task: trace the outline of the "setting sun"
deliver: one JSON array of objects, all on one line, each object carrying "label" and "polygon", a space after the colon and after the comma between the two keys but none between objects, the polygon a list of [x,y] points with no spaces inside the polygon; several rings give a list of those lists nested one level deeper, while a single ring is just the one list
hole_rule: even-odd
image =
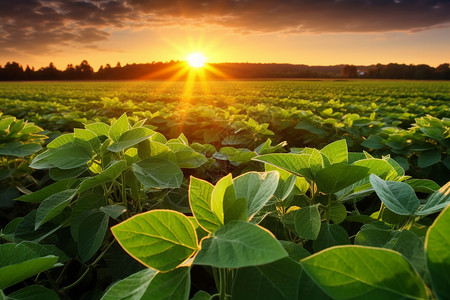
[{"label": "setting sun", "polygon": [[187,61],[190,66],[197,68],[203,67],[206,61],[206,57],[201,53],[192,53],[187,57]]}]

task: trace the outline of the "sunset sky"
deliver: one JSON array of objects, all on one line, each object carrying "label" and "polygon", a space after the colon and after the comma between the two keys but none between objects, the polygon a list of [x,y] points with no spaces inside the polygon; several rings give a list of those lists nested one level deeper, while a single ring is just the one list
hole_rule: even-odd
[{"label": "sunset sky", "polygon": [[314,65],[395,63],[418,64],[423,63],[435,66],[450,61],[450,1],[426,0],[292,0],[288,1],[278,0],[129,0],[125,1],[95,0],[76,1],[68,0],[0,0],[0,65],[13,61],[38,68],[53,62],[58,68],[64,69],[68,63],[78,64],[85,58],[96,70],[100,65],[122,63],[143,63],[155,61],[184,60],[190,52],[203,52],[210,62],[234,62],[289,63]]}]

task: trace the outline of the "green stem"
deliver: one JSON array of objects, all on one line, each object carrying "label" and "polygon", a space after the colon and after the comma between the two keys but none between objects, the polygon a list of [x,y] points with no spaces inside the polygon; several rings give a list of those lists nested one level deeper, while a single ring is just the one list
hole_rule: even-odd
[{"label": "green stem", "polygon": [[113,244],[115,241],[114,239],[105,249],[96,259],[94,262],[88,265],[86,270],[85,271],[76,281],[71,284],[67,286],[62,288],[61,291],[64,291],[72,288],[79,284],[89,272],[90,270],[94,268],[96,264],[100,261],[108,250]]},{"label": "green stem", "polygon": [[223,275],[222,269],[220,267],[219,269],[219,281],[220,285],[219,290],[219,300],[225,300],[225,289],[224,285],[225,279]]}]

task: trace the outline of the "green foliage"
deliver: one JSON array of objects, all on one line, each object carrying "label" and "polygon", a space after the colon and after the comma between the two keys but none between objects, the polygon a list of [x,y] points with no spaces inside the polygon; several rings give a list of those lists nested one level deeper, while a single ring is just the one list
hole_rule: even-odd
[{"label": "green foliage", "polygon": [[[0,106],[7,112],[34,122],[44,128],[70,133],[43,132],[50,137],[46,147],[35,156],[45,137],[31,127],[22,128],[23,138],[14,134],[24,121],[7,119],[5,132],[16,140],[4,142],[2,177],[1,204],[15,205],[15,209],[6,211],[0,235],[9,247],[26,247],[31,256],[4,266],[14,274],[23,274],[4,293],[8,297],[32,294],[75,299],[101,297],[119,299],[189,299],[192,285],[207,292],[198,291],[192,299],[277,299],[380,298],[445,298],[447,294],[448,263],[445,254],[446,211],[428,228],[438,213],[449,205],[448,180],[448,88],[442,85],[425,95],[404,83],[370,82],[264,83],[214,82],[218,95],[194,94],[194,102],[180,105],[177,87],[156,95],[149,87],[155,83],[136,83],[146,93],[113,91],[110,83],[95,83],[112,94],[111,98],[77,98],[78,91],[67,98],[62,93],[49,105],[47,88],[20,98],[27,101],[0,99]],[[220,94],[226,88],[233,87],[233,97]],[[34,171],[28,168],[29,158],[14,156],[30,154]],[[424,179],[411,179],[410,175],[435,179],[440,184]],[[4,201],[15,197],[22,203]],[[52,260],[44,266],[39,259]],[[253,96],[248,86],[257,87]],[[39,284],[24,289],[22,284]]]}]

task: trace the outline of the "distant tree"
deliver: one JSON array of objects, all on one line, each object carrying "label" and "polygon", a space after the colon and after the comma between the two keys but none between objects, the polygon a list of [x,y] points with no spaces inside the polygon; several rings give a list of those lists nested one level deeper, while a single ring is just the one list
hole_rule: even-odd
[{"label": "distant tree", "polygon": [[75,68],[77,79],[85,80],[87,79],[91,79],[94,73],[94,71],[93,69],[86,60],[84,60],[79,64],[81,65],[77,65]]},{"label": "distant tree", "polygon": [[37,77],[37,79],[42,80],[58,80],[62,79],[61,73],[63,72],[59,70],[58,70],[55,66],[53,62],[50,62],[48,66],[40,68],[36,73]]},{"label": "distant tree", "polygon": [[66,80],[72,80],[77,79],[77,76],[75,66],[74,68],[73,64],[68,64],[66,68],[63,72],[63,78]]},{"label": "distant tree", "polygon": [[353,65],[344,65],[342,69],[342,77],[347,78],[356,78],[357,76],[357,67]]},{"label": "distant tree", "polygon": [[3,69],[3,80],[9,80],[7,81],[18,80],[23,80],[24,78],[24,72],[23,68],[19,63],[15,62],[7,62]]},{"label": "distant tree", "polygon": [[450,64],[448,63],[444,63],[435,68],[435,78],[438,79],[442,79],[449,80],[450,78]]}]

